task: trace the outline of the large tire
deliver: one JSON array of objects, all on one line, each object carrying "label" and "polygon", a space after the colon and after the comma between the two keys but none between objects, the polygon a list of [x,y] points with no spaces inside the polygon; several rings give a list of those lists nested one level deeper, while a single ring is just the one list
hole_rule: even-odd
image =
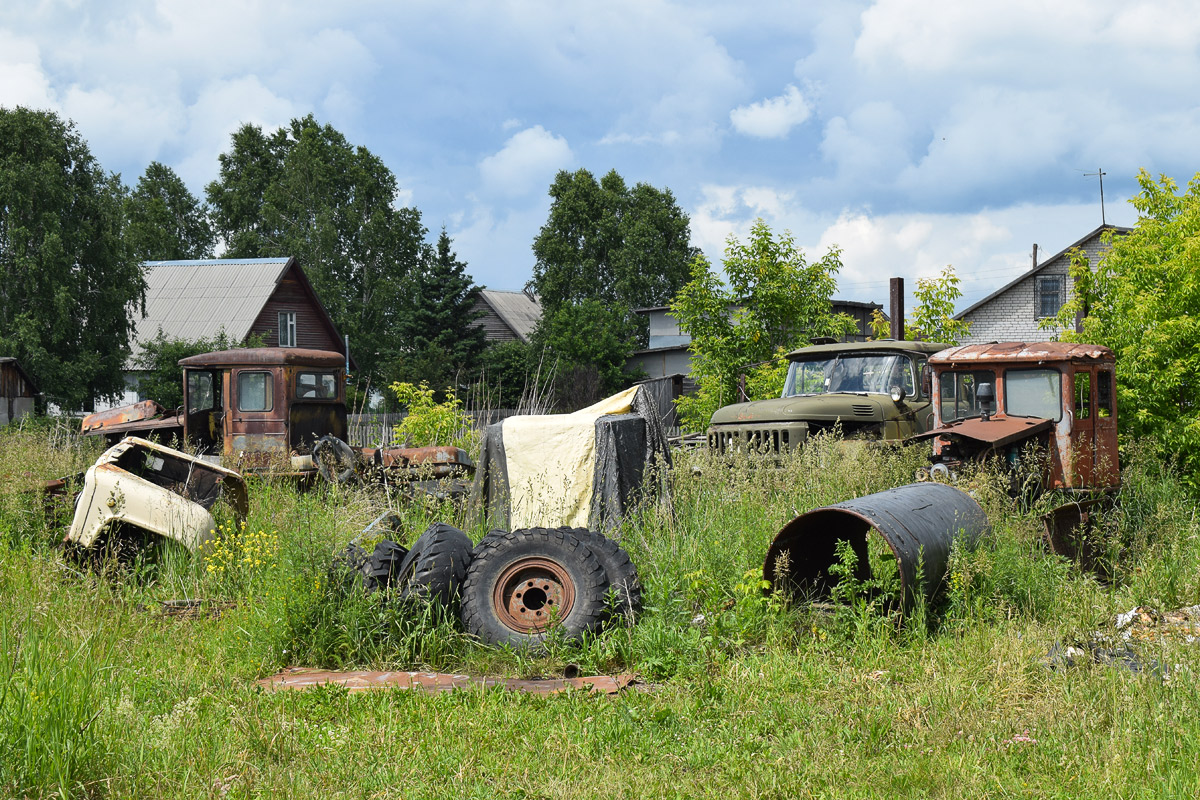
[{"label": "large tire", "polygon": [[445,523],[434,523],[415,542],[397,571],[397,587],[402,601],[418,600],[448,606],[453,603],[466,576],[472,553],[472,541],[463,532]]},{"label": "large tire", "polygon": [[319,474],[328,482],[341,485],[349,483],[356,476],[356,457],[354,451],[347,443],[332,435],[324,435],[313,445],[312,458],[317,467]]},{"label": "large tire", "polygon": [[461,617],[468,633],[490,644],[507,645],[523,649],[542,645],[550,630],[568,640],[576,641],[601,627],[607,618],[608,576],[594,552],[567,529],[532,528],[509,532],[493,531],[476,546],[462,591]]},{"label": "large tire", "polygon": [[376,545],[374,551],[360,568],[363,578],[363,588],[369,593],[390,588],[394,585],[401,572],[401,566],[410,552],[391,540],[383,540]]},{"label": "large tire", "polygon": [[637,569],[624,548],[598,531],[580,528],[565,529],[580,540],[594,553],[604,569],[610,585],[610,590],[615,596],[614,611],[620,614],[632,625],[642,608],[642,590]]}]

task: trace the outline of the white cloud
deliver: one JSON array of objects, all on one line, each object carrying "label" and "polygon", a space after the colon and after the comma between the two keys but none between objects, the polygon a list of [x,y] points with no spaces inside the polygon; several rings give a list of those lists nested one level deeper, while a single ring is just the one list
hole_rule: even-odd
[{"label": "white cloud", "polygon": [[730,120],[735,130],[742,134],[759,138],[785,138],[791,129],[805,122],[811,114],[811,108],[797,87],[789,84],[782,95],[737,108],[730,112]]},{"label": "white cloud", "polygon": [[53,106],[53,94],[50,83],[43,69],[38,46],[33,42],[0,29],[0,107],[23,106],[39,110]]},{"label": "white cloud", "polygon": [[478,166],[485,188],[492,192],[514,197],[528,194],[535,189],[548,185],[554,174],[572,163],[573,155],[566,139],[548,132],[540,124],[519,132],[511,137],[500,151],[483,159]]}]

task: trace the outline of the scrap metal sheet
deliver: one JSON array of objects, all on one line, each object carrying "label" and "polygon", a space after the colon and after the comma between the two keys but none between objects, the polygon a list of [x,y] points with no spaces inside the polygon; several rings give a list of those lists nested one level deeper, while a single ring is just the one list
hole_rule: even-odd
[{"label": "scrap metal sheet", "polygon": [[397,671],[333,671],[291,667],[256,683],[268,691],[277,691],[289,689],[305,689],[324,684],[344,686],[353,691],[394,688],[411,690],[432,694],[478,687],[499,687],[510,690],[543,695],[555,694],[574,689],[612,695],[639,682],[635,675],[625,673],[614,676],[596,676],[533,680],[473,676],[461,674]]}]

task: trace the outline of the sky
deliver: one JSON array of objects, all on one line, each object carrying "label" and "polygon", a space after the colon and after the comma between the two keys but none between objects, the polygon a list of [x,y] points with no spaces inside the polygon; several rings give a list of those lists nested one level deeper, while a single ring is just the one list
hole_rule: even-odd
[{"label": "sky", "polygon": [[1152,0],[1010,0],[1004,3],[930,0],[724,2],[475,0],[341,0],[186,0],[0,0],[0,106],[51,109],[72,120],[100,163],[132,186],[152,159],[170,165],[201,198],[235,129],[248,122],[271,130],[309,112],[381,158],[398,177],[401,204],[418,208],[432,239],[444,225],[475,281],[495,289],[520,290],[532,275],[531,243],[549,214],[548,188],[558,170],[618,171],[626,181],[669,189],[691,220],[692,240],[717,266],[729,236],[744,236],[757,217],[791,234],[812,260],[834,247],[842,250],[838,297],[887,304],[889,277],[904,277],[908,288],[952,264],[962,281],[961,310],[1029,269],[1034,242],[1043,261],[1101,224],[1100,169],[1108,224],[1134,225],[1138,169],[1186,183],[1200,167],[1200,18],[1190,3]]}]

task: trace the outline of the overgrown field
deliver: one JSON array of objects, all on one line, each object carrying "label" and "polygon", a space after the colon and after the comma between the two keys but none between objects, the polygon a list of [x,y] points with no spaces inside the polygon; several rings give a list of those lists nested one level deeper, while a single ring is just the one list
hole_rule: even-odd
[{"label": "overgrown field", "polygon": [[[1111,540],[1112,576],[1103,584],[1041,548],[1039,508],[1018,511],[985,474],[969,480],[994,524],[992,535],[972,553],[956,552],[945,598],[902,621],[864,598],[822,611],[762,597],[759,580],[763,554],[776,531],[799,511],[906,483],[924,454],[919,450],[851,450],[822,439],[778,468],[749,457],[731,463],[696,453],[678,455],[672,476],[673,508],[649,507],[621,530],[647,589],[647,609],[635,627],[616,627],[582,647],[552,646],[546,657],[483,648],[432,614],[413,615],[330,577],[331,558],[390,503],[383,492],[320,489],[300,494],[284,483],[253,482],[251,519],[242,531],[224,511],[219,543],[197,557],[165,550],[155,559],[84,567],[64,559],[55,545],[66,522],[49,522],[41,498],[26,490],[91,464],[98,451],[52,429],[0,433],[0,796],[430,798],[931,796],[1196,797],[1200,787],[1200,645],[1165,639],[1139,644],[1142,672],[1092,663],[1049,669],[1047,651],[1112,628],[1114,614],[1143,604],[1163,611],[1200,602],[1200,528],[1193,501],[1161,464],[1129,453],[1121,506],[1103,522]],[[264,694],[253,682],[287,665],[435,670],[523,677],[559,676],[568,663],[588,674],[636,671],[651,687],[609,698],[577,692],[545,698],[482,689],[435,696],[398,691],[349,694],[342,689]],[[456,508],[398,504],[410,543],[433,520],[462,523]],[[163,600],[209,599],[221,614],[182,619],[162,613]]]}]

